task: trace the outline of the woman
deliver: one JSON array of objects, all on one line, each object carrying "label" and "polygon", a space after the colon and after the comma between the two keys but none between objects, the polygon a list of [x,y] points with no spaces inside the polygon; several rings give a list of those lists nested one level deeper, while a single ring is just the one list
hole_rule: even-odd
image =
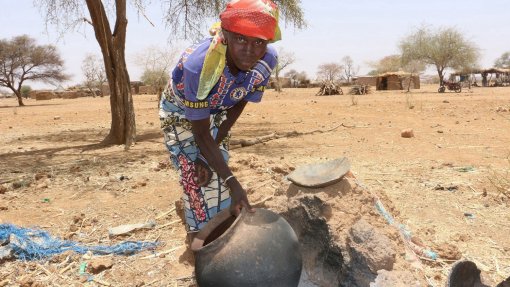
[{"label": "woman", "polygon": [[172,73],[170,82],[163,94],[160,107],[160,117],[166,145],[174,165],[180,170],[180,182],[184,190],[185,218],[189,234],[197,232],[213,217],[224,208],[230,208],[231,213],[237,217],[242,208],[252,211],[246,192],[228,166],[228,150],[229,132],[248,102],[259,102],[270,77],[272,70],[277,65],[277,52],[267,43],[280,40],[277,6],[269,0],[232,0],[220,15],[220,22],[213,26],[211,33],[214,37],[192,46],[185,50]]}]

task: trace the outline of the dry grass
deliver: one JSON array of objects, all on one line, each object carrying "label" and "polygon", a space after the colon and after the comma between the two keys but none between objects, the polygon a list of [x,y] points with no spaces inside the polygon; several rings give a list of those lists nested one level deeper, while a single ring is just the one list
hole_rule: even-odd
[{"label": "dry grass", "polygon": [[351,104],[354,106],[357,106],[359,101],[359,96],[354,94],[351,94],[350,96],[351,100]]},{"label": "dry grass", "polygon": [[415,106],[415,101],[413,96],[412,93],[408,92],[406,94],[406,105],[408,109],[413,109]]},{"label": "dry grass", "polygon": [[498,193],[498,197],[500,197],[510,199],[510,153],[507,157],[508,167],[503,170],[504,171],[499,172],[495,170],[490,170],[490,173],[488,179],[489,181],[496,190]]}]

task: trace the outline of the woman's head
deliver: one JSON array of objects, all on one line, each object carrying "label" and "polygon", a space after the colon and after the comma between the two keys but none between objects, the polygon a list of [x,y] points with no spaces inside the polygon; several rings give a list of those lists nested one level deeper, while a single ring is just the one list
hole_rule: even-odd
[{"label": "woman's head", "polygon": [[278,8],[271,0],[233,0],[227,4],[226,9],[220,14],[221,24],[228,47],[227,52],[227,60],[230,68],[238,68],[240,70],[249,70],[266,53],[267,42],[279,40],[278,17]]}]

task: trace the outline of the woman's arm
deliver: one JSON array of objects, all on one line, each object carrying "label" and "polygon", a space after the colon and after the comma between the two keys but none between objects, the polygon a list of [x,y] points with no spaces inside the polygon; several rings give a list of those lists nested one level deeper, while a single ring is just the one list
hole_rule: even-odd
[{"label": "woman's arm", "polygon": [[[196,120],[191,121],[192,125],[192,131],[201,153],[205,158],[209,164],[221,178],[225,179],[229,177],[233,174],[225,161],[216,141],[213,138],[210,133],[210,120],[208,119]],[[232,199],[230,210],[232,214],[237,216],[240,212],[242,208],[246,208],[250,211],[254,211],[253,210],[249,203],[246,192],[235,177],[231,177],[226,183],[230,188]],[[227,119],[222,124],[220,128],[224,129],[225,135],[229,132],[228,131],[242,111],[246,103],[239,103],[240,107],[235,106],[231,109],[240,109],[237,111],[232,112],[230,119],[227,111]],[[223,124],[227,122],[225,126]]]}]

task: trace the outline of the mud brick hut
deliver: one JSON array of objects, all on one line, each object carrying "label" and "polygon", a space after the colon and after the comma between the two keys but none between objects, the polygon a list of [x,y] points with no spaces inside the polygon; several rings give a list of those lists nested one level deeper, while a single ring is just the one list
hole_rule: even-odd
[{"label": "mud brick hut", "polygon": [[38,101],[41,100],[50,100],[54,98],[57,98],[57,96],[53,91],[49,90],[35,90],[30,92],[30,97]]},{"label": "mud brick hut", "polygon": [[[294,84],[293,86],[293,81],[291,78],[287,77],[279,77],[280,87],[283,88],[289,88],[295,86]],[[276,87],[276,80],[274,77],[270,77],[268,85],[269,88],[275,89]]]},{"label": "mud brick hut", "polygon": [[[139,81],[131,81],[130,83],[131,89],[131,93],[134,95],[140,94],[140,86],[143,86],[143,82]],[[106,83],[101,86],[101,91],[103,96],[108,96],[110,95],[110,91],[108,83]]]},{"label": "mud brick hut", "polygon": [[406,89],[410,83],[410,89],[420,89],[420,79],[418,75],[413,75],[409,73],[401,72],[389,72],[387,73],[381,74],[376,77],[376,90],[402,90]]},{"label": "mud brick hut", "polygon": [[143,86],[139,86],[139,94],[156,94],[158,93],[157,88],[149,85],[141,85]]}]

